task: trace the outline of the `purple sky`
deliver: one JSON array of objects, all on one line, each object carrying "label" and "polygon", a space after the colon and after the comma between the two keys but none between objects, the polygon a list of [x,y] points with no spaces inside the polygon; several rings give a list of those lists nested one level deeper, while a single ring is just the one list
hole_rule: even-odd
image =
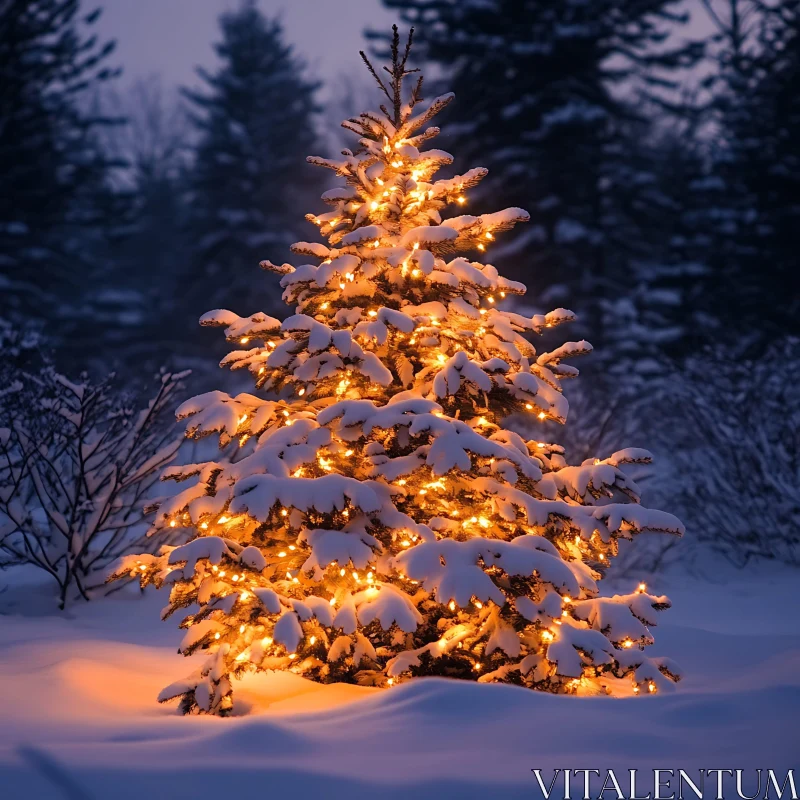
[{"label": "purple sky", "polygon": [[[116,61],[124,67],[123,84],[156,73],[162,74],[165,84],[196,84],[194,68],[197,64],[210,65],[214,63],[213,42],[219,39],[217,21],[220,12],[238,7],[240,0],[94,0],[104,8],[97,27],[100,36],[117,40]],[[258,6],[269,16],[281,12],[287,38],[306,61],[313,76],[327,78],[332,82],[341,74],[351,74],[362,71],[358,50],[366,46],[361,33],[367,27],[390,27],[397,17],[385,9],[379,0],[259,0]],[[86,5],[87,9],[95,4],[89,1]]]}]

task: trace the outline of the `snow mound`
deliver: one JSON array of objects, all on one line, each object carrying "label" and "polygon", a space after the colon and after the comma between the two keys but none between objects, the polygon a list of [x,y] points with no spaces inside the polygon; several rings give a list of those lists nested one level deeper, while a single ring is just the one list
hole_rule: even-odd
[{"label": "snow mound", "polygon": [[[531,769],[771,768],[784,770],[794,766],[796,721],[800,705],[800,631],[792,613],[774,613],[774,598],[791,595],[797,574],[786,572],[749,585],[707,586],[700,584],[663,587],[699,611],[681,625],[661,624],[659,646],[679,658],[687,675],[674,693],[639,699],[555,696],[510,686],[432,679],[413,681],[387,691],[347,685],[321,685],[286,672],[251,676],[237,685],[233,718],[179,716],[174,705],[154,702],[162,685],[185,674],[186,660],[175,652],[172,632],[157,624],[159,598],[124,596],[73,608],[66,617],[35,613],[27,596],[6,592],[4,604],[19,602],[0,622],[0,701],[4,723],[0,728],[0,775],[5,797],[65,798],[217,797],[230,792],[232,782],[243,797],[265,792],[330,798],[539,797]],[[737,627],[717,618],[724,607],[733,616],[746,607],[750,617]],[[770,614],[772,630],[763,636],[754,623]]]}]

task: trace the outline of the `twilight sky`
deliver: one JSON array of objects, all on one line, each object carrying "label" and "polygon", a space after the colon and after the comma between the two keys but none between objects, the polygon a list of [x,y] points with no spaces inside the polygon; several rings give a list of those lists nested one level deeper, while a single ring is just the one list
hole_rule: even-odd
[{"label": "twilight sky", "polygon": [[[115,39],[118,46],[112,63],[125,68],[118,86],[122,90],[138,79],[159,75],[165,89],[185,85],[197,87],[201,84],[194,71],[198,64],[214,68],[216,56],[211,45],[219,39],[217,19],[222,12],[237,8],[241,0],[84,0],[86,10],[102,5],[103,11],[95,30],[104,40]],[[349,107],[352,100],[346,101],[347,88],[354,89],[358,98],[375,87],[364,69],[357,51],[368,46],[362,33],[367,27],[390,29],[392,23],[399,20],[396,13],[387,11],[379,0],[257,0],[259,6],[268,16],[281,15],[287,40],[307,64],[309,77],[324,81],[318,99],[324,103],[333,102],[337,114],[349,115],[360,109]],[[706,38],[714,28],[698,0],[685,0],[681,5],[690,12],[690,22],[677,34],[681,38]],[[703,70],[687,75],[688,83],[694,83]]]},{"label": "twilight sky", "polygon": [[[197,84],[193,68],[198,64],[213,65],[215,57],[211,44],[219,39],[217,20],[220,13],[238,7],[240,0],[97,0],[85,3],[87,10],[99,4],[104,9],[96,28],[100,36],[117,40],[115,61],[124,67],[122,84],[157,73],[162,75],[164,84]],[[259,0],[258,6],[269,16],[281,13],[287,38],[309,65],[312,76],[333,77],[362,71],[358,50],[366,46],[361,32],[368,26],[389,28],[397,17],[385,9],[379,0]]]}]

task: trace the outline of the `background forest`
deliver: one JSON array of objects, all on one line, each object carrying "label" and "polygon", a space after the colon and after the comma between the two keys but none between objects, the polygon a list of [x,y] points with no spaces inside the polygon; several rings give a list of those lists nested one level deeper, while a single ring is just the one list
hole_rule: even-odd
[{"label": "background forest", "polygon": [[[491,255],[500,272],[529,286],[519,310],[531,315],[561,305],[578,312],[580,330],[596,347],[568,394],[573,410],[565,433],[554,432],[576,459],[624,441],[649,447],[660,456],[661,480],[647,488],[647,501],[681,515],[694,542],[706,542],[740,565],[755,557],[800,561],[800,429],[797,250],[800,192],[800,0],[383,0],[373,0],[377,19],[417,26],[417,65],[426,70],[426,96],[452,89],[458,98],[442,116],[442,147],[458,156],[454,169],[481,164],[491,173],[469,200],[472,214],[514,204],[531,212],[531,222]],[[74,387],[100,385],[134,407],[159,370],[193,371],[182,379],[198,389],[237,380],[216,370],[221,343],[196,323],[212,307],[284,315],[277,278],[258,270],[261,259],[289,260],[288,244],[316,236],[303,215],[316,209],[323,186],[304,158],[338,145],[338,121],[374,100],[373,87],[318,70],[295,49],[268,3],[233,3],[219,18],[213,66],[197,67],[198,81],[177,90],[156,76],[127,83],[113,43],[98,33],[103,9],[79,0],[0,0],[0,345],[0,401],[6,411],[40,407],[42,401]],[[374,50],[383,55],[387,42],[365,5],[360,25]],[[670,550],[647,551],[650,568],[671,557]],[[153,426],[171,424],[163,413]]]}]

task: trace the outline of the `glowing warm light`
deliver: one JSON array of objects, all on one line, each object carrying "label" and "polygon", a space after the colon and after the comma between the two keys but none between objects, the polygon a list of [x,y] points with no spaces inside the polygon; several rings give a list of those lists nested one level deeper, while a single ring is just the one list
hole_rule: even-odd
[{"label": "glowing warm light", "polygon": [[646,584],[643,582],[638,585],[638,591],[639,593],[643,593],[645,592],[647,588]]},{"label": "glowing warm light", "polygon": [[249,337],[241,337],[240,342],[241,344],[245,344],[249,341]]},{"label": "glowing warm light", "polygon": [[448,605],[450,611],[455,611],[456,606],[455,602],[451,600]]},{"label": "glowing warm light", "polygon": [[463,204],[466,202],[466,198],[464,196],[460,196],[456,199],[459,204]]}]

